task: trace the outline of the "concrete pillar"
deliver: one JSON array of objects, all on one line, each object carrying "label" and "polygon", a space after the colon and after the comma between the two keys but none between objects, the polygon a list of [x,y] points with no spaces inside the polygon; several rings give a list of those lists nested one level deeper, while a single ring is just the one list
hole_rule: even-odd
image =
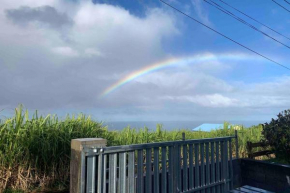
[{"label": "concrete pillar", "polygon": [[82,138],[78,139],[72,139],[71,142],[71,152],[70,173],[70,193],[84,193],[85,181],[84,182],[85,176],[85,154],[83,150],[84,147],[91,148],[98,148],[105,147],[107,142],[107,140],[106,139],[98,138]]}]

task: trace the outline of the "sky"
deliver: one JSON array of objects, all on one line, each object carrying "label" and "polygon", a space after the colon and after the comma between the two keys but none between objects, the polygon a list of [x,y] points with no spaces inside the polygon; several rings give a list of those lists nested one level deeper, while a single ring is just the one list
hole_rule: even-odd
[{"label": "sky", "polygon": [[[184,16],[157,0],[93,0],[43,0],[39,1],[29,0],[1,0],[0,17],[0,117],[9,117],[20,103],[30,111],[38,110],[41,114],[57,114],[61,116],[74,113],[85,113],[100,121],[217,121],[253,121],[260,122],[269,121],[281,111],[290,108],[290,71],[272,62],[241,47]],[[223,13],[201,0],[164,0],[168,3],[240,43],[290,68],[290,49],[278,43]],[[270,0],[223,0],[231,5],[290,38],[290,14]],[[219,1],[213,0],[274,38],[290,47],[290,40],[245,17]],[[281,0],[278,2],[290,9],[290,5]]]}]

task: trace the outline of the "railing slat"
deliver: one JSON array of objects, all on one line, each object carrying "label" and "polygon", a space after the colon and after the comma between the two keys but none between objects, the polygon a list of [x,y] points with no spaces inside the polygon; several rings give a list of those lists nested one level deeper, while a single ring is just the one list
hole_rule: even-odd
[{"label": "railing slat", "polygon": [[[209,185],[210,183],[210,174],[209,159],[209,143],[206,143],[206,185]],[[210,193],[210,189],[208,187],[206,190],[207,193]]]},{"label": "railing slat", "polygon": [[107,193],[107,155],[103,155],[103,193]]},{"label": "railing slat", "polygon": [[[219,142],[216,142],[216,182],[220,182],[220,161],[219,156],[220,158],[220,151],[219,153],[220,149],[219,146]],[[219,184],[216,188],[216,192],[219,193],[220,193],[220,186]]]},{"label": "railing slat", "polygon": [[229,143],[229,158],[230,156],[229,164],[230,178],[231,179],[230,186],[231,191],[233,188],[233,169],[232,156],[232,152],[233,154],[232,149],[232,141],[230,138]]},{"label": "railing slat", "polygon": [[91,193],[95,193],[95,184],[96,168],[96,156],[91,156],[87,157],[87,173],[86,188],[86,192]]},{"label": "railing slat", "polygon": [[173,192],[181,192],[181,162],[180,147],[177,143],[174,147],[174,173],[173,178],[174,176],[174,182],[173,180],[174,185]]},{"label": "railing slat", "polygon": [[188,189],[188,171],[187,158],[188,149],[187,151],[187,145],[183,145],[183,191],[187,191]]},{"label": "railing slat", "polygon": [[194,185],[193,187],[194,184],[193,177],[194,172],[193,163],[193,144],[189,144],[189,190],[193,189]]},{"label": "railing slat", "polygon": [[126,153],[119,153],[119,185],[118,183],[119,191],[121,193],[126,193]]},{"label": "railing slat", "polygon": [[195,144],[194,146],[195,156],[195,188],[196,188],[200,187],[199,174],[199,144]]},{"label": "railing slat", "polygon": [[[225,160],[225,179],[229,179],[229,175],[228,160],[228,140],[225,140],[224,144]],[[226,191],[229,191],[229,184],[230,183],[226,182],[225,187]]]},{"label": "railing slat", "polygon": [[135,153],[134,151],[130,151],[129,153],[128,151],[128,193],[134,193],[136,192],[135,185],[135,172],[134,174],[135,170]]},{"label": "railing slat", "polygon": [[152,193],[152,167],[151,163],[152,159],[152,155],[151,148],[147,148],[149,149],[146,149],[146,187],[145,185],[146,189],[146,193]]},{"label": "railing slat", "polygon": [[162,181],[161,192],[162,192],[166,193],[167,191],[167,173],[166,158],[167,160],[166,156],[167,158],[166,153],[166,147],[162,147],[162,159],[161,157],[162,161],[161,159],[162,163]]},{"label": "railing slat", "polygon": [[169,156],[168,165],[169,165],[168,182],[168,190],[169,190],[168,192],[170,193],[174,191],[174,177],[173,173],[174,167],[174,158],[173,154],[174,148],[173,146],[169,146],[168,148],[169,150],[169,154],[168,152]]},{"label": "railing slat", "polygon": [[[214,142],[211,142],[211,183],[212,183],[216,182],[215,171],[216,166],[215,165],[215,156],[214,158],[215,154],[215,151]],[[211,189],[212,193],[215,193],[215,187],[214,187],[212,188]]]},{"label": "railing slat", "polygon": [[141,149],[142,150],[138,150],[137,171],[137,192],[139,193],[143,193],[144,191],[144,185],[143,170],[143,150]]},{"label": "railing slat", "polygon": [[109,155],[109,193],[116,193],[117,187],[116,188],[117,180],[117,154],[115,153]]},{"label": "railing slat", "polygon": [[102,154],[99,154],[98,159],[98,172],[96,178],[97,176],[96,182],[97,180],[97,193],[102,193],[102,187],[104,179],[103,176],[104,172],[103,174],[103,164],[104,164],[103,160],[104,158]]},{"label": "railing slat", "polygon": [[[201,167],[200,165],[201,169],[201,177],[200,175],[201,181],[201,187],[205,185],[205,173],[204,168],[205,170],[204,159],[204,143],[201,143],[200,147],[201,157]],[[204,189],[200,192],[204,193],[205,191]]]},{"label": "railing slat", "polygon": [[[220,145],[221,155],[221,170],[220,168],[221,174],[221,181],[223,182],[225,178],[225,163],[224,165],[225,159],[224,145],[224,141],[221,141]],[[221,185],[221,192],[224,193],[225,191],[225,184]]]},{"label": "railing slat", "polygon": [[159,193],[159,149],[160,148],[156,147],[154,149],[154,193]]}]

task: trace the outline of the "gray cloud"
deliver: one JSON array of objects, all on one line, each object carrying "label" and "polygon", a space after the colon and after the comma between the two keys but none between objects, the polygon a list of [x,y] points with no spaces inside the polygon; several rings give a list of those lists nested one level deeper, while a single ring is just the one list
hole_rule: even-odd
[{"label": "gray cloud", "polygon": [[23,6],[17,9],[10,9],[6,10],[6,16],[16,24],[18,25],[22,25],[24,26],[32,22],[38,22],[42,24],[46,25],[52,28],[57,29],[61,28],[65,26],[69,26],[73,23],[71,19],[64,13],[61,13],[57,11],[54,7],[50,6],[44,6],[33,8],[27,6]]}]

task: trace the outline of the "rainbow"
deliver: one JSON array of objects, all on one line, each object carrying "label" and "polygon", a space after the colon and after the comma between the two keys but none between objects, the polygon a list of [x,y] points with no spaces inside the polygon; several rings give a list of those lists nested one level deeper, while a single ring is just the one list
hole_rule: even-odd
[{"label": "rainbow", "polygon": [[167,67],[179,65],[185,65],[199,63],[203,62],[218,61],[230,61],[251,60],[256,60],[260,59],[251,55],[248,55],[236,53],[237,54],[224,54],[220,55],[206,54],[202,54],[196,55],[189,57],[174,58],[168,59],[161,61],[155,63],[144,67],[138,70],[131,73],[113,84],[107,88],[102,92],[100,96],[103,97],[109,94],[115,90],[137,78],[144,75],[154,71],[156,71]]}]

